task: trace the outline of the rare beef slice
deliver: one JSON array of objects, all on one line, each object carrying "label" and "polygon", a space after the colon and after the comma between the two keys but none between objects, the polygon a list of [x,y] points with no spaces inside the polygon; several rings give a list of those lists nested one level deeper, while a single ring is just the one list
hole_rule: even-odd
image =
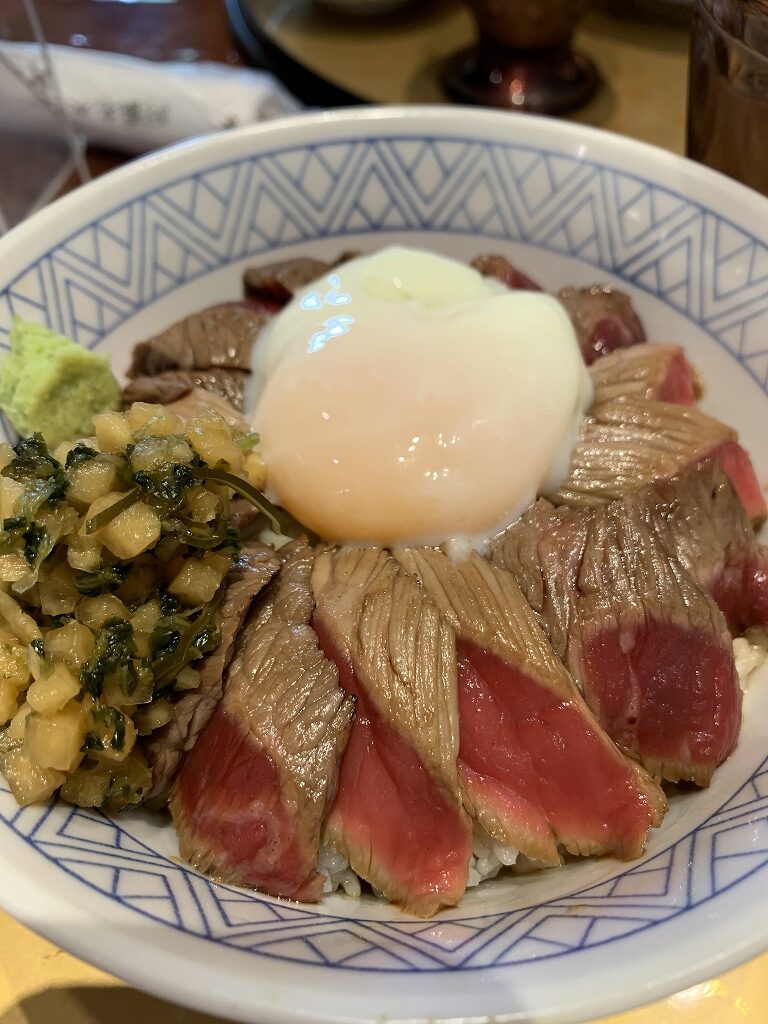
[{"label": "rare beef slice", "polygon": [[642,514],[652,520],[667,552],[676,557],[680,562],[712,596],[722,611],[732,634],[738,637],[750,626],[768,626],[768,550],[758,542],[751,523],[730,479],[715,459],[693,466],[670,480],[658,482],[634,494],[632,498],[642,509]]},{"label": "rare beef slice", "polygon": [[561,661],[557,657],[513,576],[475,555],[456,565],[438,549],[399,549],[397,558],[420,582],[453,628],[458,639],[458,676],[460,729],[459,772],[468,811],[494,839],[546,864],[558,864],[561,848],[578,855],[613,853],[623,859],[641,855],[649,829],[659,824],[667,807],[663,793],[640,766],[623,755],[599,726]]},{"label": "rare beef slice", "polygon": [[584,360],[587,365],[616,350],[645,342],[646,338],[644,327],[628,296],[610,285],[598,283],[587,287],[564,287],[557,293],[557,297],[566,309],[573,323]]},{"label": "rare beef slice", "polygon": [[590,366],[589,371],[594,390],[594,406],[600,406],[617,398],[633,396],[684,405],[692,405],[701,394],[701,385],[698,375],[687,360],[681,346],[663,344],[641,343],[628,348],[620,348],[596,361]]},{"label": "rare beef slice", "polygon": [[497,280],[511,290],[528,290],[541,291],[541,286],[508,261],[505,257],[499,254],[483,254],[472,260],[470,266],[477,270],[485,277],[489,277]]},{"label": "rare beef slice", "polygon": [[169,370],[149,376],[140,376],[129,380],[123,389],[122,397],[125,407],[136,401],[173,406],[173,411],[185,418],[194,413],[185,413],[185,408],[192,404],[202,407],[205,402],[229,420],[241,413],[244,405],[245,391],[250,374],[242,370],[223,367],[212,367],[203,369]]},{"label": "rare beef slice", "polygon": [[465,889],[472,846],[470,824],[461,804],[456,760],[459,742],[455,637],[429,597],[390,555],[380,549],[343,548],[318,555],[311,584],[317,604],[313,622],[324,651],[338,666],[342,686],[357,698],[355,718],[341,768],[338,793],[326,826],[326,841],[348,857],[352,869],[382,892],[390,901],[411,913],[428,918],[442,907],[456,904]]},{"label": "rare beef slice", "polygon": [[579,685],[590,708],[607,733],[623,749],[639,759],[653,775],[673,781],[688,780],[707,786],[714,770],[734,749],[740,728],[741,694],[735,670],[731,640],[723,614],[696,578],[668,548],[662,517],[655,516],[639,490],[592,513],[556,507],[541,499],[495,542],[492,560],[512,572],[548,634],[554,648]]},{"label": "rare beef slice", "polygon": [[324,820],[336,792],[339,762],[348,738],[355,702],[340,689],[336,668],[322,653],[309,623],[313,608],[309,582],[313,556],[307,545],[294,544],[262,607],[254,609],[242,627],[227,675],[224,696],[183,767],[175,787],[171,807],[183,856],[199,869],[221,881],[258,888],[273,895],[314,902],[322,897],[323,879],[316,867]]},{"label": "rare beef slice", "polygon": [[[280,307],[290,301],[296,291],[329,273],[334,265],[309,257],[299,257],[246,269],[243,276],[243,284],[245,293],[248,298],[277,303]],[[338,262],[344,262],[342,257]]]},{"label": "rare beef slice", "polygon": [[696,407],[652,400],[636,395],[628,395],[592,407],[583,424],[580,438],[573,452],[569,476],[556,490],[547,496],[553,504],[582,509],[592,508],[621,497],[637,487],[676,475],[688,467],[712,458],[717,460],[731,480],[749,516],[755,521],[763,520],[766,510],[765,497],[757,481],[749,456],[739,444],[736,430],[699,411]]},{"label": "rare beef slice", "polygon": [[251,351],[259,334],[272,314],[266,309],[256,309],[240,301],[214,306],[186,317],[167,328],[159,334],[135,346],[128,377],[150,376],[170,370],[197,370],[215,367],[249,372]]}]

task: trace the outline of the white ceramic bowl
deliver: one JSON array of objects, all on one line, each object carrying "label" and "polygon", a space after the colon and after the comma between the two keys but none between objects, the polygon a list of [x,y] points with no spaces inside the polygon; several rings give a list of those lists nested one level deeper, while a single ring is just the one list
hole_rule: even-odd
[{"label": "white ceramic bowl", "polygon": [[[400,241],[463,257],[500,250],[548,286],[608,280],[632,293],[652,339],[683,342],[709,385],[706,407],[738,426],[763,481],[768,477],[768,201],[725,179],[667,153],[580,126],[521,116],[447,108],[357,110],[295,118],[187,144],[140,161],[81,189],[13,231],[0,244],[0,341],[16,312],[111,353],[118,371],[125,366],[132,343],[187,312],[238,294],[245,264],[302,253],[325,256]],[[141,812],[114,819],[60,805],[19,810],[7,792],[0,793],[0,902],[8,911],[71,951],[156,994],[221,1015],[258,1022],[420,1020],[576,1021],[636,1005],[720,972],[768,946],[768,680],[762,678],[747,693],[742,741],[708,791],[677,800],[640,863],[593,860],[520,880],[498,880],[468,894],[460,907],[429,922],[413,920],[378,902],[334,897],[314,909],[211,883],[180,863],[172,828]]]}]

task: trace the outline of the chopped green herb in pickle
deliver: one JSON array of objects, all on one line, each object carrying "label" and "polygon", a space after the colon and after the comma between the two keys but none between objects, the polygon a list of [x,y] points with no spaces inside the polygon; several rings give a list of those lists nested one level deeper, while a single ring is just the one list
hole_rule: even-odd
[{"label": "chopped green herb in pickle", "polygon": [[67,471],[77,467],[95,458],[99,455],[98,451],[90,447],[82,442],[78,442],[67,454],[65,462],[65,467]]},{"label": "chopped green herb in pickle", "polygon": [[133,662],[135,655],[133,639],[133,628],[127,620],[115,617],[107,620],[96,633],[94,650],[81,670],[80,679],[84,689],[94,697],[100,697],[106,675],[115,672],[120,674],[125,692],[130,695],[138,679],[137,669]]},{"label": "chopped green herb in pickle", "polygon": [[91,573],[87,572],[79,572],[74,575],[74,583],[79,593],[85,596],[96,596],[101,594],[115,592],[126,580],[130,571],[130,566],[118,564]]},{"label": "chopped green herb in pickle", "polygon": [[41,434],[34,434],[30,437],[21,439],[14,447],[15,458],[1,470],[3,476],[14,480],[24,486],[24,491],[18,502],[19,508],[18,513],[31,521],[46,502],[53,506],[63,498],[69,485],[69,481],[62,466],[51,454]]}]

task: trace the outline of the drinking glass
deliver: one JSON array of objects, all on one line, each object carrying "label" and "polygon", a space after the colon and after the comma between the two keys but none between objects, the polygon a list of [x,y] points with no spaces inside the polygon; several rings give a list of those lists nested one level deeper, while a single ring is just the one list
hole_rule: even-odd
[{"label": "drinking glass", "polygon": [[697,0],[693,21],[689,83],[687,152],[690,157],[723,172],[768,195],[768,0]]},{"label": "drinking glass", "polygon": [[[52,62],[33,0],[0,0],[0,234],[54,198],[71,176],[80,181],[87,180],[88,172],[83,155],[84,143],[71,126],[58,87]],[[7,43],[24,42],[22,51]]]}]

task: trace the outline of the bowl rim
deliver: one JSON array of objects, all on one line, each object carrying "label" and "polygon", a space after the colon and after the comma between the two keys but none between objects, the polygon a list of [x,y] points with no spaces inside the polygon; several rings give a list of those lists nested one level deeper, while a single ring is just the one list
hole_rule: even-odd
[{"label": "bowl rim", "polygon": [[252,140],[257,143],[272,136],[301,134],[302,129],[333,133],[333,129],[358,126],[387,124],[393,128],[420,129],[426,136],[464,120],[462,129],[468,136],[481,135],[484,127],[496,130],[509,124],[511,135],[519,127],[524,134],[542,133],[542,144],[556,141],[574,144],[577,155],[587,152],[590,142],[601,148],[603,159],[610,163],[633,154],[666,171],[677,171],[699,191],[708,191],[707,186],[754,210],[756,216],[768,214],[768,197],[718,171],[656,145],[598,127],[541,115],[472,108],[455,104],[390,105],[350,106],[318,111],[307,111],[179,141],[139,157],[90,180],[37,211],[0,237],[0,259],[9,255],[14,248],[33,241],[35,234],[45,222],[58,224],[85,202],[101,200],[120,186],[138,182],[147,172],[162,171],[195,158],[231,146],[236,149]]}]

